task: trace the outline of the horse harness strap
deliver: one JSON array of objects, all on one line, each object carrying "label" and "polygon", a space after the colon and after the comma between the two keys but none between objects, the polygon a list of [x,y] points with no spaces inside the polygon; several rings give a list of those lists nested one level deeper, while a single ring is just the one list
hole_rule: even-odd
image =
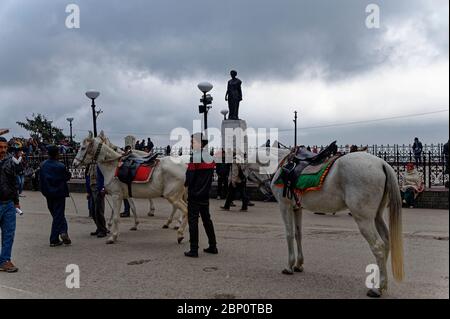
[{"label": "horse harness strap", "polygon": [[100,154],[101,150],[103,146],[103,142],[100,142],[94,155],[93,160],[95,162],[97,162],[97,160]]}]

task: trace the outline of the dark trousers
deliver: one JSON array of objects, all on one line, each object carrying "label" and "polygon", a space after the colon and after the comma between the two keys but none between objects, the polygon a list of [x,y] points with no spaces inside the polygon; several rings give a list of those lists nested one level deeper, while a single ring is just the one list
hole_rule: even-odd
[{"label": "dark trousers", "polygon": [[234,200],[237,191],[240,195],[242,202],[242,209],[245,210],[248,208],[248,204],[249,200],[246,189],[246,182],[237,183],[235,188],[230,182],[227,198],[224,207],[228,209],[229,209],[232,201]]},{"label": "dark trousers", "polygon": [[228,190],[228,176],[218,175],[218,182],[217,180],[218,185],[217,192],[217,196],[223,199],[223,198],[227,196]]},{"label": "dark trousers", "polygon": [[210,216],[209,209],[209,201],[202,202],[188,201],[188,217],[190,240],[190,245],[191,251],[198,251],[199,232],[198,227],[198,220],[200,215],[208,238],[209,246],[212,247],[216,247],[216,240],[214,228],[213,223]]},{"label": "dark trousers", "polygon": [[421,154],[416,154],[414,155],[415,161],[416,166],[419,166],[420,165],[422,161]]},{"label": "dark trousers", "polygon": [[96,232],[101,233],[105,233],[107,232],[106,223],[104,215],[105,207],[105,200],[104,195],[103,195],[99,192],[97,190],[93,190],[92,193],[92,207],[93,217],[92,217],[95,223],[97,228]]},{"label": "dark trousers", "polygon": [[58,243],[60,240],[59,236],[62,234],[67,234],[68,228],[67,222],[65,216],[65,197],[60,198],[47,198],[47,205],[53,219],[50,238],[50,243]]},{"label": "dark trousers", "polygon": [[130,205],[128,200],[126,199],[123,200],[124,206],[124,213],[129,215],[130,213]]},{"label": "dark trousers", "polygon": [[238,118],[239,107],[240,101],[236,99],[230,98],[228,98],[229,114],[228,119],[233,120],[231,119],[237,120]]},{"label": "dark trousers", "polygon": [[407,207],[414,206],[416,201],[415,200],[415,194],[413,189],[411,188],[410,188],[405,191],[406,192],[401,192],[402,198],[402,199],[406,201],[406,205],[409,206]]}]

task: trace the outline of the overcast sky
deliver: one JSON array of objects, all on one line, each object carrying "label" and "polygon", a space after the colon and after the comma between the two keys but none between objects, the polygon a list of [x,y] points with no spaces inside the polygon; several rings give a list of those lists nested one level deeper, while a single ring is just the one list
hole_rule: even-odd
[{"label": "overcast sky", "polygon": [[[324,144],[337,139],[339,144],[409,143],[416,135],[429,144],[448,140],[449,78],[449,0],[398,0],[392,1],[336,0],[236,0],[218,1],[196,0],[83,0],[77,1],[45,0],[1,0],[0,8],[0,128],[10,128],[14,136],[27,135],[14,123],[41,112],[68,133],[67,117],[75,117],[74,130],[78,138],[84,137],[92,126],[90,102],[83,93],[92,87],[102,92],[96,103],[104,111],[97,123],[116,144],[123,144],[123,135],[132,134],[141,139],[150,136],[159,145],[167,145],[170,131],[177,126],[192,130],[192,120],[201,118],[197,111],[200,93],[195,85],[204,80],[212,82],[214,102],[209,117],[209,126],[220,127],[222,109],[227,107],[224,97],[230,69],[236,69],[243,84],[243,99],[239,115],[253,128],[274,127],[281,129],[280,140],[286,144],[293,144],[293,110],[299,110],[299,137],[302,144]],[[80,29],[66,29],[66,4],[78,4],[81,11]],[[371,3],[380,5],[380,29],[367,29],[365,7]],[[373,122],[364,121],[397,117],[404,115],[416,116]],[[364,123],[332,126],[333,125],[360,121]]]}]

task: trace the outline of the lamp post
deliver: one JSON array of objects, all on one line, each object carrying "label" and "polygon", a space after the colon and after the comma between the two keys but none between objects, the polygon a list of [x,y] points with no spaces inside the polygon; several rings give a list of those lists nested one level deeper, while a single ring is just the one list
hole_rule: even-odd
[{"label": "lamp post", "polygon": [[66,119],[70,124],[70,143],[73,144],[73,140],[72,129],[72,123],[74,119],[75,118],[68,118]]},{"label": "lamp post", "polygon": [[98,115],[102,112],[100,111],[97,112],[95,109],[96,105],[95,104],[95,99],[101,94],[97,91],[90,90],[85,93],[88,98],[91,99],[92,103],[91,105],[92,111],[93,121],[94,137],[97,137],[97,124],[96,122]]},{"label": "lamp post", "polygon": [[207,122],[207,115],[208,111],[211,107],[210,104],[212,104],[212,100],[213,100],[212,96],[210,94],[206,94],[214,87],[211,83],[207,82],[202,82],[198,84],[198,86],[199,90],[203,93],[203,97],[199,100],[202,104],[203,105],[199,105],[199,112],[200,114],[204,113],[204,128],[206,139],[207,137],[206,132],[208,127]]},{"label": "lamp post", "polygon": [[224,120],[228,119],[226,117],[226,115],[230,112],[228,110],[224,109],[219,112],[224,116]]},{"label": "lamp post", "polygon": [[294,125],[294,146],[297,147],[297,111],[294,111],[294,121],[293,119]]}]

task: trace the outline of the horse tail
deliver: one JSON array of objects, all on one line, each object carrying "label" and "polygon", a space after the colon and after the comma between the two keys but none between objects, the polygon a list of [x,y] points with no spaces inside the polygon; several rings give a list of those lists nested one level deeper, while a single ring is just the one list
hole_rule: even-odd
[{"label": "horse tail", "polygon": [[396,174],[390,165],[386,163],[383,164],[383,169],[387,179],[386,181],[385,196],[389,195],[389,231],[391,255],[391,265],[394,278],[398,281],[402,281],[404,276],[403,246],[402,229],[402,200]]}]

